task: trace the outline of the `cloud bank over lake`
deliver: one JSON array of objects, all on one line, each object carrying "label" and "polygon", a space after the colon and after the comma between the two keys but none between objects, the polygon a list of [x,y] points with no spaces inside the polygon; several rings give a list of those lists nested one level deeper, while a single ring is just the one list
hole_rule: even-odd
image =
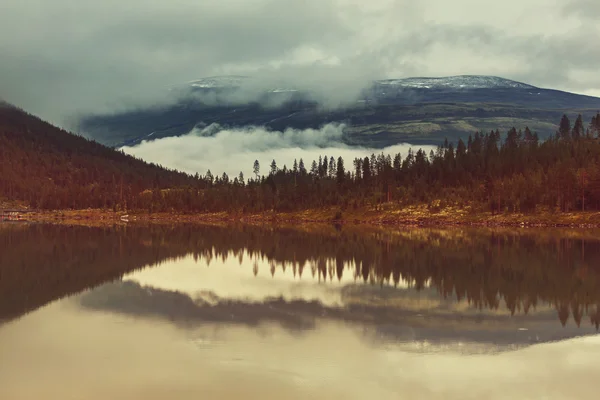
[{"label": "cloud bank over lake", "polygon": [[346,163],[346,169],[352,169],[352,160],[357,157],[363,158],[374,153],[394,154],[399,153],[404,157],[412,146],[414,151],[421,147],[429,153],[433,146],[413,146],[407,143],[402,143],[382,149],[349,146],[342,142],[344,125],[338,124],[328,124],[319,129],[308,129],[304,130],[288,129],[282,132],[268,130],[262,127],[248,127],[240,129],[222,129],[217,125],[194,129],[185,136],[164,138],[151,141],[145,141],[136,146],[121,148],[124,152],[161,165],[190,173],[198,173],[203,175],[210,169],[213,175],[221,175],[224,171],[232,178],[238,175],[241,170],[247,179],[253,176],[253,163],[257,159],[261,166],[261,174],[267,175],[272,161],[275,160],[279,168],[292,168],[294,161],[303,159],[306,169],[310,170],[312,160],[318,160],[319,156],[342,157]]}]

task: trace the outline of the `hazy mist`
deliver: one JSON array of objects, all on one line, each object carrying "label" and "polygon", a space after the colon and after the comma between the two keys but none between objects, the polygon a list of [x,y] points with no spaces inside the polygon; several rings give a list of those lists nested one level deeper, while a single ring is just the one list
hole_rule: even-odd
[{"label": "hazy mist", "polygon": [[[261,166],[261,174],[268,175],[271,163],[274,159],[280,169],[285,165],[288,169],[292,168],[294,160],[303,159],[306,169],[310,170],[312,160],[318,160],[319,156],[336,157],[341,156],[345,161],[347,170],[353,168],[352,162],[355,157],[369,156],[373,153],[395,154],[400,152],[404,158],[411,145],[403,143],[382,149],[346,146],[342,141],[344,125],[328,124],[317,130],[313,129],[300,130],[288,129],[283,132],[269,131],[262,127],[249,127],[242,129],[222,129],[214,125],[201,129],[195,129],[185,136],[164,138],[152,141],[145,141],[135,147],[122,147],[124,152],[161,165],[190,173],[197,173],[204,175],[209,168],[214,176],[221,176],[225,171],[232,180],[241,170],[246,178],[253,177],[253,163],[257,159]],[[433,146],[420,146],[429,153]]]}]

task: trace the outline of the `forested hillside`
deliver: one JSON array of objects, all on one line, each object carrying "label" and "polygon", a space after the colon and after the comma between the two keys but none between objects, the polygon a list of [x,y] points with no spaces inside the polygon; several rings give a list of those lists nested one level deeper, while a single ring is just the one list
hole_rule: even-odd
[{"label": "forested hillside", "polygon": [[313,161],[298,160],[291,166],[279,166],[275,160],[265,168],[255,161],[253,177],[218,175],[208,171],[203,175],[191,176],[148,163],[57,128],[12,107],[0,107],[0,196],[10,200],[24,200],[34,208],[55,209],[95,207],[123,210],[172,211],[187,213],[220,212],[251,213],[269,211],[292,211],[337,206],[340,211],[391,204],[402,206],[425,203],[434,209],[447,205],[474,206],[474,210],[498,212],[533,212],[541,208],[564,212],[600,210],[600,112],[587,124],[578,116],[573,125],[565,114],[555,135],[542,142],[534,131],[512,129],[503,136],[498,129],[485,134],[478,132],[455,145],[447,141],[429,154],[420,149],[403,157],[399,154],[371,154],[350,161],[324,155]]},{"label": "forested hillside", "polygon": [[147,189],[177,187],[189,184],[193,181],[192,177],[148,163],[79,136],[71,134],[5,103],[0,103],[0,198],[11,200],[24,200],[35,208],[55,209],[96,207],[101,208],[126,208],[141,191]]}]

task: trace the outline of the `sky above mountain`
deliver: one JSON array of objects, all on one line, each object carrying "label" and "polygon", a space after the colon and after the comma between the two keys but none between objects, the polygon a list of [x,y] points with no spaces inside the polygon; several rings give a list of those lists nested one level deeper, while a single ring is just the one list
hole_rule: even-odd
[{"label": "sky above mountain", "polygon": [[61,125],[73,113],[95,111],[103,112],[156,102],[168,87],[206,76],[230,74],[253,75],[266,84],[274,80],[292,80],[299,86],[328,93],[334,102],[351,97],[373,79],[470,74],[495,75],[535,85],[600,96],[600,76],[596,73],[600,60],[600,2],[593,0],[506,0],[502,1],[448,0],[309,0],[299,1],[277,0],[103,0],[3,0],[0,15],[0,97]]}]

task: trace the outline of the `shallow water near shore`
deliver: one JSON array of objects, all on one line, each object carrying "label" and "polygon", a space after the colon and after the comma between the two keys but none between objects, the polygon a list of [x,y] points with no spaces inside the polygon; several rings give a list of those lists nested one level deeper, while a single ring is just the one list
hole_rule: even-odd
[{"label": "shallow water near shore", "polygon": [[597,335],[600,299],[600,236],[594,231],[554,230],[408,229],[394,231],[323,227],[292,229],[239,226],[139,226],[94,228],[70,226],[13,224],[0,226],[0,399],[102,399],[283,398],[406,399],[533,398],[568,399],[594,395],[598,387],[600,339]]}]

